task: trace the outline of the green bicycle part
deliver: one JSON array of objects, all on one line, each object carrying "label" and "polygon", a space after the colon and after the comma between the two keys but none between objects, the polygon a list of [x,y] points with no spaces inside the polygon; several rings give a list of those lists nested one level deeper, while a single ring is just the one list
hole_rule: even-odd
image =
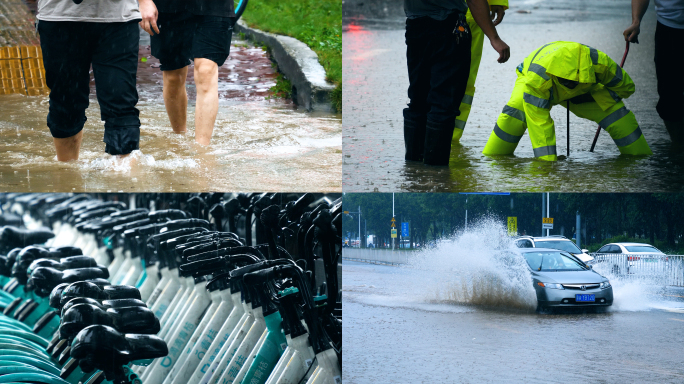
[{"label": "green bicycle part", "polygon": [[42,373],[45,372],[41,370],[32,366],[21,364],[15,365],[8,365],[0,366],[0,378],[4,375],[13,374]]},{"label": "green bicycle part", "polygon": [[11,374],[0,376],[0,383],[11,383],[15,382],[26,383],[34,383],[57,384],[70,384],[70,383],[57,377],[44,373],[31,373],[29,374],[23,373],[21,374]]},{"label": "green bicycle part", "polygon": [[27,339],[14,335],[8,335],[0,333],[0,343],[16,344],[25,346],[33,349],[42,353],[46,353],[45,348],[43,348],[39,345]]},{"label": "green bicycle part", "polygon": [[257,353],[241,383],[260,384],[265,383],[271,373],[285,350],[287,341],[281,329],[282,319],[279,311],[268,315],[264,318],[268,332],[264,342],[257,352]]},{"label": "green bicycle part", "polygon": [[6,349],[22,351],[24,352],[31,353],[36,356],[40,356],[49,359],[48,355],[43,352],[36,350],[33,348],[22,345],[13,344],[0,342],[0,349]]},{"label": "green bicycle part", "polygon": [[32,359],[37,359],[56,367],[58,366],[49,358],[43,357],[45,356],[40,356],[30,352],[22,351],[14,349],[4,349],[0,348],[0,358],[7,356],[23,356],[28,357]]},{"label": "green bicycle part", "polygon": [[45,339],[31,332],[16,330],[3,329],[1,335],[12,335],[26,339],[30,340],[43,348],[47,348],[49,342]]},{"label": "green bicycle part", "polygon": [[60,369],[54,365],[45,361],[26,356],[0,356],[0,360],[3,364],[11,362],[19,363],[32,366],[55,375],[59,375]]}]

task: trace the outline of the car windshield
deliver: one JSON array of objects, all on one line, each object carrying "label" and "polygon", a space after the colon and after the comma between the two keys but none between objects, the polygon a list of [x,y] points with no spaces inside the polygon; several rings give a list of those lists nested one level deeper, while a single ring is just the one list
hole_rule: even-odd
[{"label": "car windshield", "polygon": [[629,252],[642,253],[660,253],[662,252],[652,246],[646,245],[639,245],[637,246],[625,246],[625,247]]},{"label": "car windshield", "polygon": [[587,270],[581,263],[570,256],[559,252],[526,252],[524,256],[530,268],[536,271],[574,271]]},{"label": "car windshield", "polygon": [[583,252],[571,241],[535,241],[536,248],[547,248],[556,249],[564,251],[575,254],[579,254]]}]

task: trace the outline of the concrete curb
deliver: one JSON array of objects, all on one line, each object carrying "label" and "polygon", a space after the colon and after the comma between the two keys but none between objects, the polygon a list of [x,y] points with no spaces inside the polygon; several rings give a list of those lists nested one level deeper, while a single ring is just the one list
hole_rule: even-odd
[{"label": "concrete curb", "polygon": [[283,73],[292,84],[293,97],[298,105],[303,107],[308,111],[333,111],[331,93],[335,89],[335,85],[328,83],[325,79],[326,75],[323,67],[318,61],[317,54],[302,42],[294,38],[261,31],[248,27],[241,19],[235,27],[235,32],[244,33],[251,41],[260,42],[269,47],[274,59],[278,65],[279,71]]}]

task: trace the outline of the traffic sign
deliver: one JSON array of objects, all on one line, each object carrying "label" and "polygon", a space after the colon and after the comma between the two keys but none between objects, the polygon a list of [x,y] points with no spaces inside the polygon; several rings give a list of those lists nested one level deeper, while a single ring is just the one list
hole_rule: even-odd
[{"label": "traffic sign", "polygon": [[394,217],[391,219],[391,227],[394,228],[395,228],[395,221],[396,221]]},{"label": "traffic sign", "polygon": [[542,228],[545,229],[553,229],[553,218],[542,218],[543,225]]},{"label": "traffic sign", "polygon": [[409,237],[409,223],[407,222],[402,222],[401,229],[401,236],[404,237]]},{"label": "traffic sign", "polygon": [[395,228],[391,229],[391,238],[397,238],[397,230],[398,229]]},{"label": "traffic sign", "polygon": [[513,236],[517,235],[518,230],[517,229],[517,217],[508,217],[507,225],[508,229],[508,234],[509,236]]}]

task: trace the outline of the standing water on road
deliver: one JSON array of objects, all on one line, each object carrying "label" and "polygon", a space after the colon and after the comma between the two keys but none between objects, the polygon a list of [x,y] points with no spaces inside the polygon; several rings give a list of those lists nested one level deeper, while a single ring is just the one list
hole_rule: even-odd
[{"label": "standing water on road", "polygon": [[610,382],[647,382],[680,383],[684,380],[681,345],[684,335],[684,289],[637,281],[621,280],[609,274],[616,300],[608,312],[560,311],[548,313],[535,313],[536,300],[531,277],[524,260],[510,256],[515,249],[501,225],[486,220],[453,238],[439,242],[434,248],[417,253],[409,264],[400,267],[368,264],[345,260],[343,264],[343,281],[344,343],[347,347],[343,374],[347,383],[404,382],[444,383],[461,382],[523,382],[527,383]]},{"label": "standing water on road", "polygon": [[48,109],[48,96],[0,95],[0,189],[4,191],[159,191],[170,192],[219,190],[324,191],[339,191],[341,162],[341,114],[305,112],[288,101],[271,98],[270,88],[275,85],[276,72],[267,52],[244,41],[234,39],[229,58],[219,70],[219,109],[211,144],[205,148],[194,144],[194,108],[195,90],[191,65],[186,85],[188,92],[188,131],[184,136],[172,133],[162,98],[162,76],[157,59],[149,55],[149,46],[141,46],[138,73],[139,110],[142,123],[140,149],[122,162],[104,153],[103,128],[93,82],[80,157],[77,162],[57,163],[51,136],[46,124]]},{"label": "standing water on road", "polygon": [[395,3],[399,10],[371,6],[382,1],[370,0],[348,8],[343,23],[344,102],[343,169],[343,187],[347,192],[388,191],[440,192],[445,191],[646,191],[651,192],[680,190],[684,182],[684,152],[671,146],[667,132],[655,109],[657,99],[653,44],[656,19],[652,3],[642,22],[640,44],[632,44],[624,67],[636,84],[636,93],[624,101],[627,108],[633,111],[654,155],[647,157],[621,156],[609,135],[602,131],[594,152],[589,152],[597,127],[595,123],[570,115],[570,156],[566,159],[566,109],[559,105],[552,109],[551,116],[555,120],[557,149],[561,159],[554,163],[535,160],[529,136],[525,134],[513,156],[485,157],[482,152],[500,112],[510,97],[516,77],[515,68],[534,50],[551,41],[574,41],[586,44],[604,52],[619,64],[625,49],[622,31],[631,24],[630,0],[593,1],[535,0],[511,1],[504,20],[496,29],[511,49],[511,58],[504,65],[496,62],[498,56],[485,36],[483,52],[472,109],[460,145],[453,145],[449,167],[430,167],[417,162],[404,162],[403,122],[402,111],[407,102],[408,76],[406,66],[404,28],[400,1]]}]

